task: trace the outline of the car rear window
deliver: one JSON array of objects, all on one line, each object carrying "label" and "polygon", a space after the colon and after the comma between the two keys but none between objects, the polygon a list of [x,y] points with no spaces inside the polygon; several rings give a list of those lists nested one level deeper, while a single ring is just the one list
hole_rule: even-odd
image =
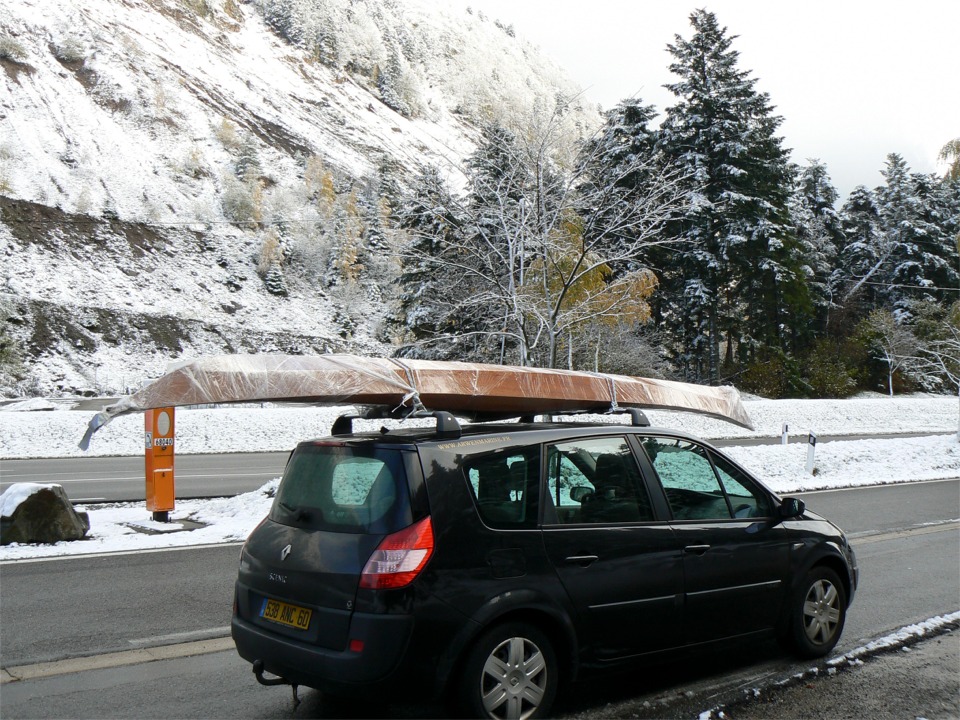
[{"label": "car rear window", "polygon": [[403,452],[399,450],[316,444],[299,446],[288,462],[271,511],[271,519],[284,524],[304,526],[314,529],[352,533],[384,534],[394,532],[413,523]]}]

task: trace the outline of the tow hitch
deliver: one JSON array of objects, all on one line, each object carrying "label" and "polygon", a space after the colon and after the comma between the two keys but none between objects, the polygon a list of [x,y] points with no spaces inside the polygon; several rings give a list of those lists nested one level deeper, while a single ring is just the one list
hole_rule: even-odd
[{"label": "tow hitch", "polygon": [[258,682],[265,686],[290,685],[292,690],[294,705],[294,710],[298,707],[301,701],[298,695],[298,685],[282,677],[268,678],[264,677],[264,662],[259,659],[253,662],[252,669],[255,676]]}]

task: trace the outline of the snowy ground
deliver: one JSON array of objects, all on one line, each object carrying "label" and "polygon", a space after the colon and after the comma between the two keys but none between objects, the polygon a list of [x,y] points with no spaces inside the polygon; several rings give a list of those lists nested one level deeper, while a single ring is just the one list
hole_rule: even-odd
[{"label": "snowy ground", "polygon": [[[915,438],[821,442],[816,445],[815,474],[806,473],[807,445],[735,446],[725,450],[780,494],[811,490],[960,477],[960,445],[956,438],[958,399],[938,397],[885,398],[874,397],[849,400],[744,401],[757,430],[753,432],[691,414],[648,412],[654,425],[678,428],[706,438],[779,436],[785,422],[792,434],[845,435],[862,433],[929,432],[930,436]],[[154,523],[142,504],[112,504],[87,507],[91,522],[89,539],[50,546],[11,545],[0,548],[0,561],[68,555],[113,552],[242,541],[268,511],[275,480],[259,490],[232,498],[178,501],[170,524]],[[179,410],[176,417],[178,453],[197,453],[288,450],[301,439],[326,434],[341,408],[246,407],[242,408]],[[26,405],[8,405],[0,415],[0,458],[83,456],[76,445],[93,413],[53,409],[43,412],[25,410],[56,406],[32,401]],[[122,417],[93,436],[90,455],[139,455],[142,451],[142,416]],[[206,526],[185,532],[178,521],[188,520]]]}]

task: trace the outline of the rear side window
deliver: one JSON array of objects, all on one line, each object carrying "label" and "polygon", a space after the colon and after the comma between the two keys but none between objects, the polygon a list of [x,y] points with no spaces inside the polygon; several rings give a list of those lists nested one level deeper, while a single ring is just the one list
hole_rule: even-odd
[{"label": "rear side window", "polygon": [[271,519],[284,524],[304,526],[313,529],[355,533],[384,534],[394,532],[413,523],[403,451],[332,445],[301,445],[293,454],[284,473],[271,512]]},{"label": "rear side window", "polygon": [[635,459],[624,437],[610,437],[588,438],[547,447],[547,490],[553,505],[555,517],[545,517],[545,524],[596,524],[645,522],[653,520],[652,508]]},{"label": "rear side window", "polygon": [[476,501],[479,512],[485,524],[494,528],[530,528],[536,526],[538,519],[539,491],[539,446],[529,446],[472,456],[466,460],[463,467]]}]

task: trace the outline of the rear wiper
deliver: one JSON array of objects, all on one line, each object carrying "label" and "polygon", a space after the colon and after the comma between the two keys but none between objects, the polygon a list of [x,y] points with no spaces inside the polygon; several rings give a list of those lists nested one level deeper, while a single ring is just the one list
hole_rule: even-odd
[{"label": "rear wiper", "polygon": [[278,505],[289,513],[295,516],[295,521],[300,522],[309,521],[311,517],[311,514],[301,508],[295,508],[287,504],[282,501],[278,501]]}]

